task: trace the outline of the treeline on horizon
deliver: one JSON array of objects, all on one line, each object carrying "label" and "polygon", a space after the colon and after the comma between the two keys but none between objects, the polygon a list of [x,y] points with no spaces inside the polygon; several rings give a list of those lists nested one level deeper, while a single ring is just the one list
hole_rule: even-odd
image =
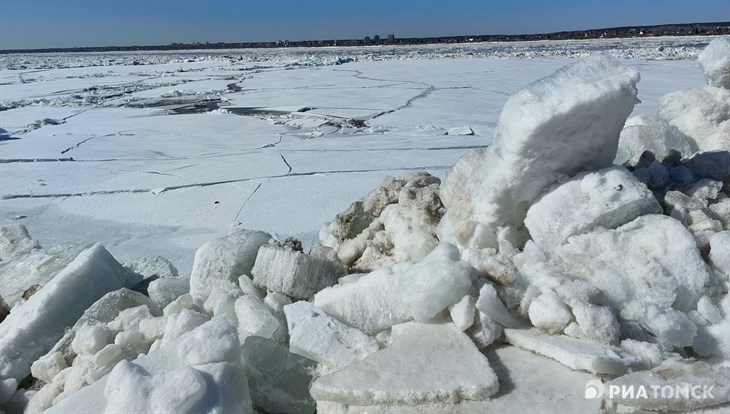
[{"label": "treeline on horizon", "polygon": [[151,51],[182,50],[221,49],[301,47],[356,46],[381,45],[407,45],[453,43],[492,42],[585,39],[650,37],[661,36],[722,35],[730,35],[730,22],[716,22],[712,23],[673,24],[646,26],[633,26],[536,34],[504,35],[472,35],[414,38],[398,38],[393,35],[384,38],[367,36],[360,39],[313,40],[262,42],[173,43],[168,45],[124,46],[82,47],[0,50],[1,53],[97,52]]}]

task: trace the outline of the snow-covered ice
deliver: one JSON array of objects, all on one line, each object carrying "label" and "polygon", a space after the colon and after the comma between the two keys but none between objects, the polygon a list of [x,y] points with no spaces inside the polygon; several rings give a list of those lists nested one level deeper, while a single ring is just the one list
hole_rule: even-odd
[{"label": "snow-covered ice", "polygon": [[455,164],[448,174],[440,194],[447,211],[439,226],[439,237],[465,247],[497,247],[498,232],[518,246],[524,244],[523,221],[530,205],[546,187],[578,172],[611,166],[617,149],[619,132],[637,101],[638,72],[621,65],[617,60],[604,56],[595,56],[558,70],[552,75],[535,82],[510,97],[503,109],[491,144],[487,150],[474,150]]}]

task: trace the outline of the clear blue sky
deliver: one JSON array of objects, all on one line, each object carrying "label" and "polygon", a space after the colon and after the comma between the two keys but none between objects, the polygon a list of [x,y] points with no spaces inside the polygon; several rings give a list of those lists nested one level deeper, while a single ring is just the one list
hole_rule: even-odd
[{"label": "clear blue sky", "polygon": [[353,38],[393,33],[398,37],[419,37],[470,34],[515,34],[587,29],[619,26],[676,23],[730,21],[730,0],[566,0],[562,1],[536,0],[469,0],[465,1],[431,0],[302,0],[269,0],[263,1],[241,0],[133,0],[119,1],[97,0],[0,0],[0,49],[122,45],[143,45],[202,42],[232,42]]}]

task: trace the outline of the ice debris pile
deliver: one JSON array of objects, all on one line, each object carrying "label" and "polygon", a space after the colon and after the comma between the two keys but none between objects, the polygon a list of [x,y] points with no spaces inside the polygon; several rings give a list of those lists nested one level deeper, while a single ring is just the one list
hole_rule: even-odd
[{"label": "ice debris pile", "polygon": [[42,248],[19,223],[0,228],[0,410],[7,412],[284,412],[289,413],[346,412],[456,411],[464,403],[487,410],[500,391],[500,372],[510,372],[510,364],[495,371],[484,350],[505,343],[590,374],[612,386],[676,387],[686,383],[711,387],[710,398],[652,396],[636,399],[604,394],[603,403],[626,409],[687,410],[730,403],[730,120],[730,40],[714,40],[698,58],[709,82],[706,87],[663,96],[657,115],[626,119],[635,105],[639,74],[607,56],[595,56],[564,68],[516,93],[505,105],[491,146],[468,154],[454,165],[444,181],[423,172],[390,179],[321,228],[321,243],[306,254],[298,240],[275,241],[269,233],[244,229],[208,243],[197,250],[191,275],[181,275],[165,258],[143,258],[120,265],[101,245]]}]

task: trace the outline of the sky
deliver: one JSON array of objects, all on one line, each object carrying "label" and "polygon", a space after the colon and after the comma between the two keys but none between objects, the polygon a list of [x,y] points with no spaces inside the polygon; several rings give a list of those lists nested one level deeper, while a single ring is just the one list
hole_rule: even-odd
[{"label": "sky", "polygon": [[97,0],[0,0],[0,49],[45,48],[96,46],[161,45],[172,43],[241,42],[359,38],[392,33],[399,37],[422,37],[464,35],[537,33],[625,26],[730,21],[730,0],[554,0],[468,0],[464,1],[430,0],[311,0],[307,1],[285,0],[131,0],[121,1]]}]

